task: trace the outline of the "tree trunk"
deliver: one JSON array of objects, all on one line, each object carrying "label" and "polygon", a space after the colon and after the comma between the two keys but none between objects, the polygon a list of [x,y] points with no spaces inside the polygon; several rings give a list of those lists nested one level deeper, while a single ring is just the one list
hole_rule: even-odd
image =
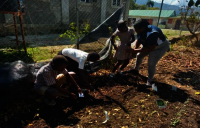
[{"label": "tree trunk", "polygon": [[196,33],[192,31],[189,26],[189,24],[186,20],[186,26],[191,34],[196,38],[196,43],[198,43],[198,35],[196,34],[194,34]]}]

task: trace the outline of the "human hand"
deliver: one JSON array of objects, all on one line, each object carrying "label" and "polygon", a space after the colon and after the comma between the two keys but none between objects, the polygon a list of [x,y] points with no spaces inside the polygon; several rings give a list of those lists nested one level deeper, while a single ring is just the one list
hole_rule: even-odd
[{"label": "human hand", "polygon": [[82,93],[82,92],[81,88],[79,88],[77,89],[78,93]]}]

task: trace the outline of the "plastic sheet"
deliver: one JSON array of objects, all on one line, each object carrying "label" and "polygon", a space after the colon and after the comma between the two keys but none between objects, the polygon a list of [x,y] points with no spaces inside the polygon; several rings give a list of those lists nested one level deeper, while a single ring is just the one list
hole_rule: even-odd
[{"label": "plastic sheet", "polygon": [[106,118],[104,122],[101,123],[106,123],[109,119],[108,113],[109,112],[105,111],[105,116]]}]

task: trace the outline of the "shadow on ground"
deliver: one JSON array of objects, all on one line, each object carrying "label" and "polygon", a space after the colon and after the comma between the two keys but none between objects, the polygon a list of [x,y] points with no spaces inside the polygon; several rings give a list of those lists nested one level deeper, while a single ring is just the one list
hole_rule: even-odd
[{"label": "shadow on ground", "polygon": [[191,70],[187,72],[179,72],[173,76],[176,78],[174,80],[182,85],[186,85],[191,86],[196,90],[200,90],[200,79],[199,81],[200,76],[199,72],[195,70]]},{"label": "shadow on ground", "polygon": [[[117,75],[114,79],[110,80],[107,75],[101,76],[98,77],[96,82],[93,84],[96,85],[96,88],[100,88],[106,86],[112,87],[115,86],[120,85],[125,86],[130,85],[128,86],[133,86],[133,87],[125,91],[124,94],[130,92],[131,90],[132,89],[137,88],[137,91],[149,94],[153,93],[151,87],[147,87],[145,83],[146,83],[147,79],[147,77],[140,75],[138,77],[136,76],[130,75],[132,74],[126,74],[128,75],[121,76]],[[154,92],[154,94],[160,96],[158,97],[166,101],[173,102],[182,102],[182,103],[186,101],[189,96],[186,92],[187,91],[177,88],[177,91],[173,91],[172,89],[172,85],[164,83],[162,83],[155,81],[155,85],[157,86],[158,92]],[[109,81],[109,83],[106,82]]]}]

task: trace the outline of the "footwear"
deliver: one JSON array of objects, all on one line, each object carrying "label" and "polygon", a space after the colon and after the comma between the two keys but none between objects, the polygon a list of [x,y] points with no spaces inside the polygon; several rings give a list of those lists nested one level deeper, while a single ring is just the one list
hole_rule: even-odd
[{"label": "footwear", "polygon": [[52,106],[56,105],[56,104],[55,100],[53,100],[49,101],[47,98],[43,98],[43,101],[48,105]]},{"label": "footwear", "polygon": [[152,82],[147,81],[146,86],[152,86],[151,83]]},{"label": "footwear", "polygon": [[109,76],[110,79],[114,78],[114,73],[111,73]]},{"label": "footwear", "polygon": [[134,69],[133,69],[126,72],[131,73],[134,75],[139,75],[139,71]]}]

